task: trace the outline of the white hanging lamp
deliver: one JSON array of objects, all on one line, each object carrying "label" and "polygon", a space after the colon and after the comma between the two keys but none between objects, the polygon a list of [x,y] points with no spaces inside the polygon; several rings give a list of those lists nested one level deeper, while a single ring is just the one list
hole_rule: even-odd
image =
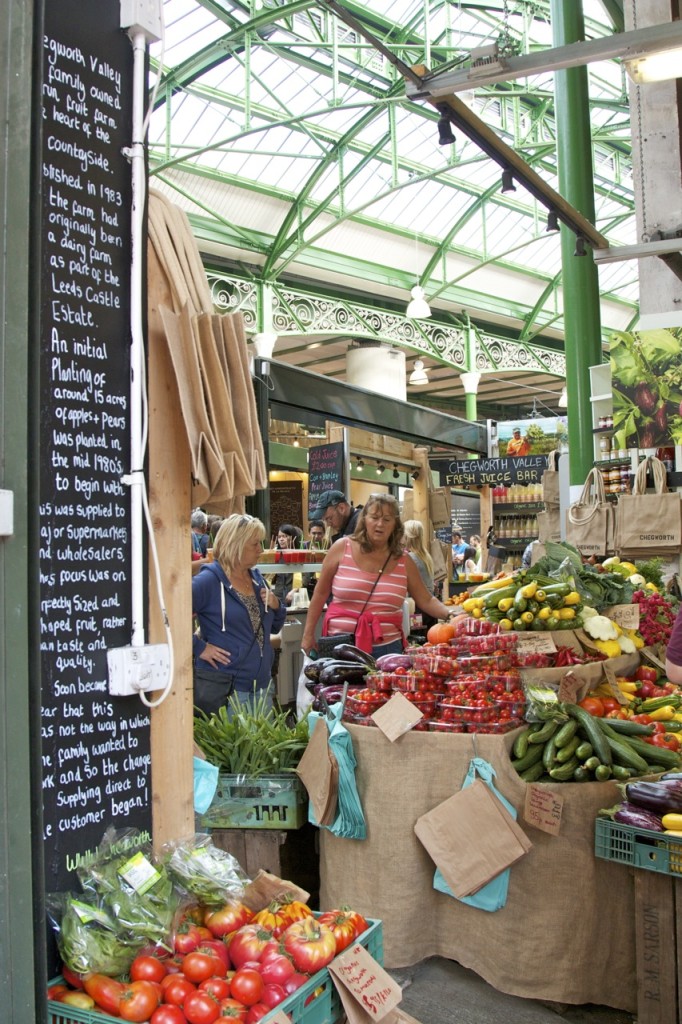
[{"label": "white hanging lamp", "polygon": [[406,317],[414,319],[424,319],[431,317],[431,309],[426,299],[424,289],[418,284],[411,289],[411,299],[406,310]]}]

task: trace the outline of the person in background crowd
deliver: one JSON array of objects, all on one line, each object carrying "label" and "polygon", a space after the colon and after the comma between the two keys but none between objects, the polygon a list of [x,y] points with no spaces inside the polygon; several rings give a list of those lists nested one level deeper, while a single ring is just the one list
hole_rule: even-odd
[{"label": "person in background crowd", "polygon": [[[278,528],[276,539],[276,549],[285,550],[300,549],[303,535],[301,529],[297,526],[285,523]],[[286,603],[293,586],[293,572],[274,574],[271,578],[272,590],[281,602]]]},{"label": "person in background crowd", "polygon": [[[434,569],[433,559],[425,544],[425,537],[423,524],[418,520],[407,520],[404,524],[404,541],[405,549],[417,567],[422,581],[429,593],[435,594],[435,586],[433,573]],[[422,611],[422,625],[427,628],[438,620]]]},{"label": "person in background crowd", "polygon": [[522,437],[520,427],[515,426],[512,433],[512,437],[507,443],[506,455],[512,457],[519,457],[527,455],[531,452],[531,444],[527,437]]},{"label": "person in background crowd", "polygon": [[375,656],[402,651],[405,643],[402,627],[403,604],[408,593],[420,610],[441,619],[464,613],[458,606],[448,608],[426,589],[415,563],[405,552],[403,546],[403,531],[397,499],[388,494],[372,494],[360,513],[353,537],[342,537],[332,545],[324,560],[320,577],[308,611],[301,645],[307,655],[315,646],[315,630],[326,601],[332,595],[325,614],[324,631],[328,636],[355,631],[355,644]]},{"label": "person in background crowd", "polygon": [[191,513],[191,524],[192,556],[193,560],[205,559],[209,543],[209,537],[207,532],[208,518],[205,512],[202,509],[198,508]]},{"label": "person in background crowd", "polygon": [[280,630],[286,615],[285,606],[269,589],[260,573],[254,568],[260,558],[265,529],[261,521],[248,515],[233,514],[227,517],[219,529],[214,546],[214,561],[204,565],[192,581],[192,607],[198,626],[193,639],[194,671],[194,705],[209,715],[227,704],[231,694],[244,703],[260,697],[270,686],[273,655],[270,636]]},{"label": "person in background crowd", "polygon": [[465,552],[467,551],[468,545],[463,541],[462,533],[458,530],[453,530],[452,535],[452,558],[454,566],[458,566],[463,565]]},{"label": "person in background crowd", "polygon": [[306,543],[306,547],[320,549],[324,548],[325,544],[326,529],[325,524],[322,519],[314,519],[309,522],[309,541]]},{"label": "person in background crowd", "polygon": [[476,552],[475,561],[478,567],[481,565],[482,557],[482,548],[480,535],[474,534],[469,537],[469,544]]},{"label": "person in background crowd", "polygon": [[341,491],[335,490],[329,490],[320,495],[317,506],[311,513],[311,519],[321,519],[331,531],[331,539],[332,543],[345,536],[350,536],[354,533],[360,512],[359,508],[353,508]]},{"label": "person in background crowd", "polygon": [[224,518],[222,515],[208,515],[208,522],[209,548],[213,546],[215,538]]}]

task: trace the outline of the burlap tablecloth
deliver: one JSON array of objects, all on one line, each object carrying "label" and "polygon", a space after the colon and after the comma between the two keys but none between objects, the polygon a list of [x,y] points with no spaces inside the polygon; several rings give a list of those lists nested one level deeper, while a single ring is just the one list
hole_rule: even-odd
[{"label": "burlap tablecloth", "polygon": [[[613,783],[555,784],[564,801],[560,836],[554,837],[523,823],[525,785],[510,766],[507,750],[514,736],[476,735],[460,735],[414,732],[391,744],[377,728],[349,726],[358,763],[357,782],[369,832],[365,841],[340,839],[321,829],[321,907],[330,908],[346,903],[366,915],[383,920],[385,964],[391,968],[404,967],[438,954],[475,971],[497,990],[523,997],[573,1004],[594,1003],[634,1012],[636,1005],[633,869],[594,857],[594,819],[597,811],[618,801],[619,792]],[[434,864],[412,831],[417,818],[460,789],[473,755],[485,758],[495,767],[497,788],[518,809],[520,821],[534,848],[512,868],[507,905],[493,914],[475,909],[433,889]]]}]

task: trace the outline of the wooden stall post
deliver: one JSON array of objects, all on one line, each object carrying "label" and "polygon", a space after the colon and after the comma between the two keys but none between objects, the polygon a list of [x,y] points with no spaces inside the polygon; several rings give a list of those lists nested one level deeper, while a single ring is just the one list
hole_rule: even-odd
[{"label": "wooden stall post", "polygon": [[682,1010],[678,988],[679,960],[680,949],[676,944],[680,906],[675,904],[682,899],[682,882],[665,874],[660,874],[645,870],[635,870],[635,925],[637,992],[637,1024],[680,1024]]},{"label": "wooden stall post", "polygon": [[[166,700],[151,712],[152,812],[154,849],[158,850],[165,841],[194,835],[193,782],[193,695],[191,630],[191,548],[189,540],[191,502],[190,483],[190,455],[175,378],[158,311],[161,304],[173,308],[167,280],[150,245],[148,274],[149,488],[149,505],[159,553],[164,598],[172,632],[175,668],[172,688]],[[149,637],[151,643],[163,643],[167,640],[160,612],[152,563],[150,558],[149,601]],[[151,691],[150,700],[159,696],[159,691]]]}]

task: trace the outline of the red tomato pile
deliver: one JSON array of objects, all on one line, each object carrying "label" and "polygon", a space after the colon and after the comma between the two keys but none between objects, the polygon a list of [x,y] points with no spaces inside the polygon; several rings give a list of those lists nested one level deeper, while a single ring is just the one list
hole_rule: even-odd
[{"label": "red tomato pile", "polygon": [[243,904],[233,901],[220,908],[194,908],[177,929],[173,955],[152,951],[140,953],[133,962],[126,983],[97,973],[82,978],[64,968],[65,983],[51,986],[47,998],[84,1009],[99,1010],[125,1021],[155,1024],[210,1024],[222,1017],[246,1024],[256,1023],[323,968],[369,926],[359,913],[344,909],[329,910],[315,918],[307,905],[295,900],[273,903],[255,915]]}]

